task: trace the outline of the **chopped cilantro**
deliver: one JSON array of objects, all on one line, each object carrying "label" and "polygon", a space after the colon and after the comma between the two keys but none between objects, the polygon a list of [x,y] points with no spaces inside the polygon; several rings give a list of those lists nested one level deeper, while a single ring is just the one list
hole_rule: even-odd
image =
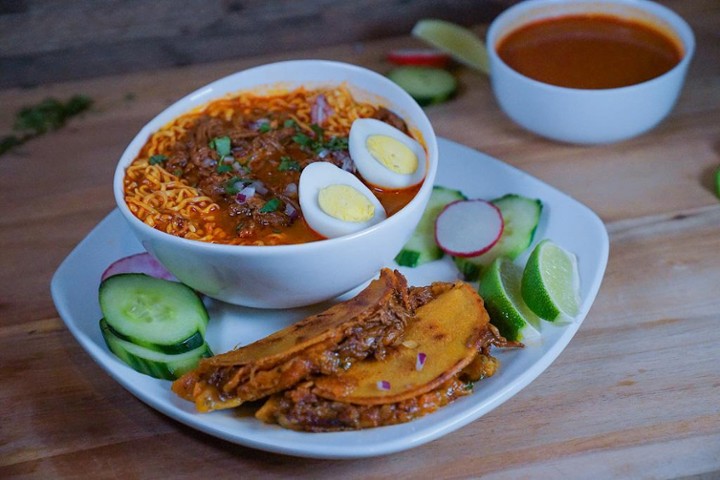
[{"label": "chopped cilantro", "polygon": [[276,211],[279,207],[281,203],[281,201],[277,198],[273,198],[269,200],[268,200],[259,211],[261,213],[268,213]]},{"label": "chopped cilantro", "polygon": [[282,156],[280,159],[280,164],[278,168],[279,171],[300,171],[300,165],[298,162],[287,156]]},{"label": "chopped cilantro", "polygon": [[261,123],[257,130],[261,133],[266,133],[270,131],[271,129],[269,122],[263,122],[265,123]]},{"label": "chopped cilantro", "polygon": [[151,156],[148,161],[149,165],[154,165],[164,163],[168,158],[166,155],[158,154]]},{"label": "chopped cilantro", "polygon": [[15,124],[13,128],[18,131],[31,131],[38,135],[53,130],[55,130],[63,126],[67,119],[89,108],[92,102],[87,96],[75,95],[64,103],[53,98],[49,98],[34,106],[25,107],[20,110],[17,115]]},{"label": "chopped cilantro", "polygon": [[219,173],[227,173],[233,171],[233,167],[231,165],[227,164],[220,164],[219,166],[218,164],[217,171]]},{"label": "chopped cilantro", "polygon": [[312,139],[308,136],[302,133],[296,133],[292,138],[295,142],[304,147],[311,147],[312,143],[313,143]]},{"label": "chopped cilantro", "polygon": [[297,128],[298,126],[297,122],[293,119],[287,119],[286,121],[285,119],[284,126],[285,128],[289,128],[294,127],[292,128]]},{"label": "chopped cilantro", "polygon": [[230,195],[238,193],[245,185],[246,181],[242,178],[235,176],[225,182],[224,187],[225,192]]},{"label": "chopped cilantro", "polygon": [[20,145],[25,142],[23,139],[14,135],[9,135],[0,139],[0,155],[10,150],[16,146]]},{"label": "chopped cilantro", "polygon": [[216,151],[220,160],[227,156],[231,154],[231,140],[227,135],[222,137],[216,137],[212,139],[209,143],[209,147]]},{"label": "chopped cilantro", "polygon": [[315,134],[318,141],[322,142],[323,140],[324,134],[324,130],[319,125],[312,123],[311,128]]},{"label": "chopped cilantro", "polygon": [[323,146],[327,149],[333,151],[348,150],[348,137],[331,137]]},{"label": "chopped cilantro", "polygon": [[13,129],[17,134],[8,135],[0,138],[0,155],[40,135],[61,128],[73,116],[77,115],[90,108],[92,101],[89,97],[81,95],[74,95],[66,103],[53,98],[46,99],[36,105],[24,107],[17,112]]},{"label": "chopped cilantro", "polygon": [[325,139],[325,134],[323,129],[316,124],[312,124],[311,127],[315,135],[315,139],[303,133],[297,133],[292,138],[295,142],[303,147],[311,150],[316,153],[318,153],[324,150],[334,151],[347,150],[348,148],[348,137],[332,137],[328,139]]}]

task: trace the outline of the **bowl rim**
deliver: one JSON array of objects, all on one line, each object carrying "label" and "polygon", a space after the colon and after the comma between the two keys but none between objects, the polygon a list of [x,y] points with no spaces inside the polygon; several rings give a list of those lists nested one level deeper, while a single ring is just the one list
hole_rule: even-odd
[{"label": "bowl rim", "polygon": [[[696,44],[695,37],[692,29],[689,25],[681,16],[671,9],[661,4],[646,0],[530,0],[515,4],[502,12],[491,22],[486,35],[486,46],[490,60],[491,72],[489,77],[493,78],[492,65],[499,65],[507,74],[537,87],[545,89],[550,92],[564,92],[568,94],[592,96],[603,96],[623,92],[631,92],[663,81],[668,77],[682,71],[686,70],[694,55]],[[518,23],[507,25],[502,24],[523,13],[542,9],[561,8],[568,5],[579,5],[581,4],[595,5],[602,8],[612,5],[622,5],[643,13],[661,21],[669,27],[683,46],[682,58],[675,66],[661,75],[642,82],[620,87],[597,89],[587,89],[561,86],[551,84],[534,79],[519,72],[507,64],[497,53],[497,45],[503,37],[518,28],[538,19],[535,17],[526,19]],[[545,15],[541,18],[548,18],[559,15]]]},{"label": "bowl rim", "polygon": [[[392,228],[413,210],[424,205],[423,197],[429,197],[438,168],[438,155],[437,138],[431,123],[425,112],[410,95],[388,78],[370,69],[350,63],[329,60],[299,59],[262,64],[235,72],[217,79],[198,88],[167,106],[145,124],[127,145],[116,165],[113,180],[113,190],[117,208],[134,229],[139,229],[147,236],[176,246],[218,253],[241,253],[248,256],[287,253],[309,253],[331,247],[341,247],[345,244],[352,244],[382,229]],[[378,223],[362,230],[343,236],[296,244],[276,245],[235,245],[214,243],[180,237],[156,229],[144,223],[131,212],[124,199],[123,181],[126,168],[134,159],[151,134],[168,122],[204,104],[225,96],[279,84],[297,86],[310,84],[323,85],[346,83],[349,88],[386,100],[388,104],[403,103],[411,107],[404,117],[412,116],[412,126],[423,133],[423,141],[427,155],[427,169],[422,185],[410,202],[397,212]],[[353,75],[353,79],[334,82],[332,78],[323,81],[303,82],[294,81],[290,78],[276,81],[271,80],[248,87],[228,88],[223,86],[236,78],[277,68],[284,69],[330,69],[336,71],[345,71]],[[359,74],[367,79],[360,79],[359,84],[369,81],[382,83],[402,100],[394,100],[355,83],[355,79]]]}]

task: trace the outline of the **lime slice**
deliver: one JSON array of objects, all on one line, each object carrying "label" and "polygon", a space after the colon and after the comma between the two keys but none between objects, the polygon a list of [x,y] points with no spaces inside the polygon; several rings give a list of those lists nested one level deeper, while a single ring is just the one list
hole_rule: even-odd
[{"label": "lime slice", "polygon": [[548,240],[544,240],[535,247],[529,258],[523,273],[521,290],[523,299],[530,309],[540,317],[549,321],[570,320],[578,314],[579,306],[579,276],[576,256]]},{"label": "lime slice", "polygon": [[541,321],[533,312],[528,309],[522,299],[521,288],[522,269],[504,256],[495,260],[485,271],[479,281],[478,292],[483,299],[491,321],[505,338],[512,341],[518,341],[531,342],[540,338],[539,326]]},{"label": "lime slice", "polygon": [[481,71],[489,74],[489,61],[485,44],[474,32],[464,27],[451,22],[435,19],[425,19],[417,22],[412,31],[412,35],[449,54],[456,60],[470,67]]}]

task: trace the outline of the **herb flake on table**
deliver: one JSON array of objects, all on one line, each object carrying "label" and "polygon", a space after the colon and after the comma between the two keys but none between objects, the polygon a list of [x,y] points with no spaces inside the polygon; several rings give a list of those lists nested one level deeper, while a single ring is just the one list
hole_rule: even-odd
[{"label": "herb flake on table", "polygon": [[16,114],[13,129],[14,133],[0,138],[0,155],[6,153],[14,148],[23,144],[32,139],[49,132],[57,130],[64,126],[69,119],[89,109],[93,102],[89,97],[82,95],[75,95],[65,102],[54,98],[48,98],[37,104],[21,108]]}]

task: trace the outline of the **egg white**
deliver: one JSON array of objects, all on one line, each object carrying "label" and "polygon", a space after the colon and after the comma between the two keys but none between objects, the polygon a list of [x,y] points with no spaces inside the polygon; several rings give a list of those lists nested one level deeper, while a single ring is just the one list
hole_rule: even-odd
[{"label": "egg white", "polygon": [[[348,144],[350,155],[359,173],[365,181],[380,188],[393,189],[404,189],[418,184],[425,178],[427,165],[425,150],[420,143],[389,124],[375,119],[364,118],[355,120],[351,127]],[[382,135],[390,137],[398,141],[410,149],[416,155],[418,163],[417,168],[414,172],[407,174],[398,173],[389,169],[369,153],[366,143],[368,138],[373,135]]]},{"label": "egg white", "polygon": [[[300,177],[298,190],[300,207],[306,222],[314,231],[328,238],[333,238],[357,232],[378,223],[387,217],[384,207],[367,186],[362,183],[356,176],[330,163],[324,162],[315,162],[305,167]],[[368,220],[362,222],[344,221],[327,214],[319,205],[318,198],[320,190],[331,185],[346,185],[352,187],[366,197],[374,207],[374,216]]]}]

